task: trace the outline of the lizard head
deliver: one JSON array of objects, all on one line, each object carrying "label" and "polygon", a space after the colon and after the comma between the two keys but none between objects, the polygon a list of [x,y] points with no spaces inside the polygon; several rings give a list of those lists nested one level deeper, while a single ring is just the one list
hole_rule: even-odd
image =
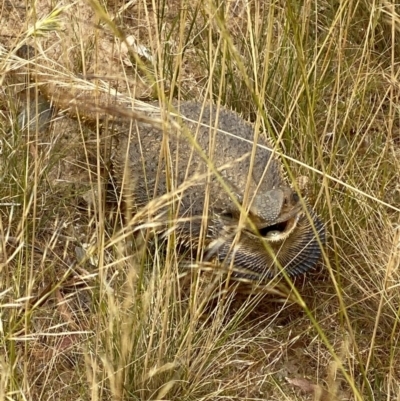
[{"label": "lizard head", "polygon": [[235,278],[262,279],[275,277],[282,269],[290,276],[295,276],[308,270],[314,266],[321,256],[320,242],[324,243],[325,237],[323,225],[310,207],[303,201],[298,193],[289,187],[273,188],[260,196],[254,196],[250,207],[246,213],[241,224],[239,211],[224,211],[212,217],[209,229],[209,236],[214,239],[209,242],[205,259],[213,259],[231,268]]}]

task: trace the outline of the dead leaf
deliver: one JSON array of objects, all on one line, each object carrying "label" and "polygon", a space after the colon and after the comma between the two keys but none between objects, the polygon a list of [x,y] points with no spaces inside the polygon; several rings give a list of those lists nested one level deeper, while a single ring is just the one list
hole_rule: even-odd
[{"label": "dead leaf", "polygon": [[286,377],[287,382],[292,385],[299,388],[303,391],[307,393],[313,393],[315,390],[316,385],[309,381],[310,380],[299,378],[295,378],[293,379]]},{"label": "dead leaf", "polygon": [[315,384],[308,380],[303,378],[293,378],[293,379],[286,377],[286,381],[306,393],[311,393],[315,395],[315,400],[322,401],[334,401],[337,399],[335,395],[331,393],[318,384]]},{"label": "dead leaf", "polygon": [[129,66],[133,66],[129,58],[129,51],[133,51],[135,53],[140,57],[148,61],[153,62],[153,56],[150,51],[146,46],[139,44],[134,36],[130,35],[125,38],[124,42],[121,43],[120,49],[120,53],[122,57],[123,63]]}]

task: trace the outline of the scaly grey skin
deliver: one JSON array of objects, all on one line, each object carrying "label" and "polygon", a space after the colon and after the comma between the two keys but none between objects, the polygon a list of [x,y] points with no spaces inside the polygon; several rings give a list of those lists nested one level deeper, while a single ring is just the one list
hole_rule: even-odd
[{"label": "scaly grey skin", "polygon": [[[210,262],[231,269],[233,277],[254,280],[262,280],[274,277],[284,269],[289,276],[301,274],[314,267],[322,253],[314,231],[318,231],[321,244],[325,242],[325,233],[322,223],[310,207],[306,206],[311,222],[308,217],[300,197],[287,183],[282,174],[281,163],[268,149],[257,147],[252,168],[251,163],[254,135],[254,128],[233,111],[221,108],[218,114],[215,106],[191,102],[181,103],[178,110],[186,119],[173,118],[180,128],[170,128],[163,130],[144,123],[121,121],[114,121],[115,136],[112,161],[114,182],[135,214],[157,197],[165,197],[165,203],[155,210],[149,210],[148,220],[156,226],[156,234],[163,236],[174,227],[178,249],[203,262]],[[52,116],[52,111],[49,104],[41,101],[39,105],[40,118],[35,120],[36,107],[33,102],[29,110],[31,121],[30,129],[35,131],[37,121],[39,130],[46,128]],[[259,144],[271,148],[271,144],[260,135]],[[18,120],[26,119],[27,111],[23,111]],[[204,155],[193,145],[194,138]],[[218,116],[218,129],[213,128]],[[247,203],[243,203],[247,189]],[[177,202],[171,207],[173,199]]]},{"label": "scaly grey skin", "polygon": [[50,124],[54,111],[48,101],[42,96],[38,96],[37,103],[36,101],[32,101],[29,108],[24,108],[18,116],[17,121],[19,129],[25,130],[31,132],[32,134],[36,132],[37,128],[39,132],[48,128]]},{"label": "scaly grey skin", "polygon": [[[320,244],[325,243],[325,229],[315,213],[287,183],[283,177],[280,163],[269,150],[257,147],[252,168],[250,158],[253,147],[254,128],[234,112],[221,108],[218,114],[216,107],[208,105],[203,108],[200,103],[189,102],[180,104],[179,112],[191,121],[175,119],[182,128],[163,130],[142,122],[113,121],[117,132],[113,160],[114,180],[118,189],[135,213],[155,198],[170,196],[165,205],[147,215],[150,221],[158,220],[157,235],[163,235],[171,230],[171,226],[175,229],[178,248],[203,261],[211,261],[231,269],[233,276],[257,280],[274,277],[284,269],[288,275],[294,276],[313,268],[321,256]],[[212,169],[193,145],[193,141],[189,139],[189,133],[195,137],[199,146],[212,163]],[[36,52],[28,46],[24,46],[16,53],[30,60]],[[218,119],[218,129],[231,134],[231,136],[213,129]],[[258,142],[272,148],[261,136]],[[83,107],[81,116],[90,120]],[[172,197],[176,202],[171,210]],[[319,241],[314,233],[318,233]]]},{"label": "scaly grey skin", "polygon": [[[161,210],[154,211],[154,215],[164,212],[165,225],[159,229],[159,233],[166,231],[173,220],[178,244],[182,250],[196,250],[203,261],[211,260],[232,269],[234,277],[256,280],[275,277],[283,267],[288,275],[293,276],[304,272],[315,266],[321,255],[320,247],[314,234],[313,225],[319,234],[321,242],[325,242],[325,232],[322,224],[311,208],[307,207],[313,221],[308,220],[299,195],[287,185],[282,175],[281,164],[269,150],[257,147],[252,170],[250,160],[253,144],[243,140],[254,141],[254,128],[234,112],[221,108],[218,115],[218,130],[229,132],[231,136],[213,129],[217,115],[216,107],[207,105],[203,108],[200,103],[180,103],[179,113],[192,121],[181,121],[182,130],[173,129],[163,133],[168,136],[164,143],[162,130],[143,124],[116,124],[118,133],[113,157],[114,175],[118,188],[126,195],[137,210],[155,197],[171,193],[185,183],[194,182],[177,196],[177,210],[173,218],[167,212],[168,204]],[[206,162],[188,138],[188,133],[192,133],[200,147],[212,162],[229,190],[222,185],[215,172],[210,171]],[[239,230],[240,210],[238,206],[243,204],[247,186],[249,204],[242,206],[248,211]],[[267,141],[258,142],[272,148]]]}]

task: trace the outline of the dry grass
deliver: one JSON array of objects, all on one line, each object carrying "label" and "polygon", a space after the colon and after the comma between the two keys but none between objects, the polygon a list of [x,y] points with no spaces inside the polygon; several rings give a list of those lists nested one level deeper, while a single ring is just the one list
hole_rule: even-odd
[{"label": "dry grass", "polygon": [[[1,164],[0,345],[0,400],[12,399],[257,400],[400,400],[399,316],[400,312],[399,233],[400,116],[399,111],[400,9],[389,1],[332,2],[325,0],[308,2],[252,1],[82,2],[62,8],[38,0],[35,4],[3,1],[0,13],[2,27],[0,125],[2,144]],[[178,268],[179,258],[171,244],[164,251],[144,252],[145,237],[132,243],[128,227],[121,228],[117,211],[111,217],[106,207],[101,128],[55,113],[50,129],[22,128],[18,116],[24,104],[33,104],[29,117],[41,109],[41,93],[51,94],[58,108],[68,108],[72,103],[96,113],[111,100],[119,106],[128,105],[135,99],[212,99],[238,111],[280,142],[290,176],[306,175],[310,178],[312,198],[327,224],[329,235],[325,258],[319,269],[296,281],[296,290],[283,286],[250,296],[227,290],[219,278],[194,273],[186,280]],[[15,49],[27,42],[38,48],[37,58],[29,64],[32,89],[26,90],[27,63],[15,56]],[[128,51],[122,38],[136,39]]]}]

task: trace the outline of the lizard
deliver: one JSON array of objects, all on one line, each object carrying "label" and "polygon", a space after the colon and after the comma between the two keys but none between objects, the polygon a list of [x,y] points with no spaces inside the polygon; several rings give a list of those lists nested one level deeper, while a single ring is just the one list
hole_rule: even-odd
[{"label": "lizard", "polygon": [[[231,268],[235,277],[253,280],[269,279],[279,274],[283,268],[289,276],[294,276],[313,268],[321,256],[320,244],[325,243],[325,231],[321,220],[303,198],[287,183],[280,160],[275,156],[270,141],[261,139],[252,156],[255,127],[231,110],[197,102],[184,102],[177,106],[178,113],[185,118],[173,117],[174,124],[165,130],[145,123],[123,123],[118,127],[112,156],[113,176],[120,194],[125,192],[136,208],[142,207],[154,198],[176,191],[177,202],[173,222],[178,245],[184,250],[195,250],[204,261],[213,261]],[[163,224],[160,233],[167,229],[168,224]],[[163,205],[165,217],[169,205]]]},{"label": "lizard", "polygon": [[[116,133],[113,137],[112,178],[117,191],[132,208],[130,213],[139,214],[153,199],[159,199],[157,205],[148,216],[148,220],[156,224],[156,235],[164,236],[174,230],[178,250],[187,253],[204,263],[209,262],[230,269],[233,277],[254,280],[270,279],[285,271],[288,276],[296,276],[313,268],[322,256],[321,246],[325,243],[325,229],[323,223],[305,198],[289,185],[283,171],[282,163],[275,154],[270,140],[261,137],[254,148],[255,127],[235,112],[226,108],[198,102],[174,103],[177,113],[167,112],[167,123],[152,124],[152,117],[134,113],[132,118],[123,115],[133,115],[120,110],[112,119],[111,123]],[[85,107],[79,107],[79,115],[94,120],[93,113],[85,113]],[[113,109],[102,109],[103,115],[113,115]],[[155,114],[158,118],[162,113],[158,110]]]}]

